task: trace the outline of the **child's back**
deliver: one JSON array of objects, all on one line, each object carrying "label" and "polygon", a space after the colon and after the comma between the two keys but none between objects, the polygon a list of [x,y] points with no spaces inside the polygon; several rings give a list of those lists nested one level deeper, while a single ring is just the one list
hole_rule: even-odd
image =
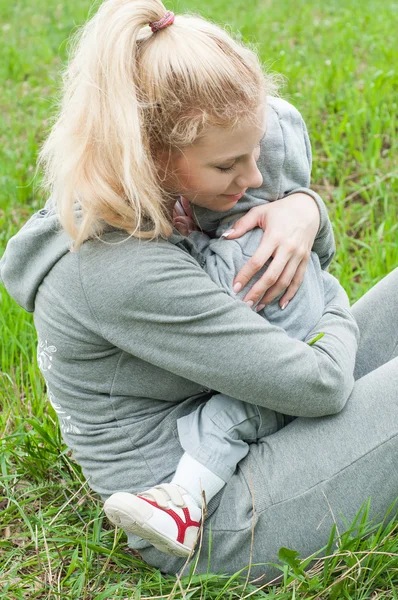
[{"label": "child's back", "polygon": [[[272,259],[270,259],[245,288],[236,295],[232,289],[235,276],[258,248],[264,232],[259,228],[253,229],[237,239],[228,241],[221,238],[222,234],[233,227],[234,222],[240,218],[251,208],[267,201],[245,195],[239,203],[227,213],[219,213],[212,211],[195,208],[195,215],[198,225],[202,227],[217,226],[214,238],[210,238],[206,233],[194,232],[190,234],[190,238],[193,242],[201,260],[201,265],[215,283],[221,286],[229,295],[243,299],[255,281],[264,274]],[[271,323],[284,329],[288,335],[297,339],[304,340],[320,319],[324,311],[325,307],[336,294],[336,290],[340,285],[337,279],[323,269],[319,257],[315,252],[311,252],[302,284],[293,298],[283,311],[278,303],[283,293],[258,313]]]}]

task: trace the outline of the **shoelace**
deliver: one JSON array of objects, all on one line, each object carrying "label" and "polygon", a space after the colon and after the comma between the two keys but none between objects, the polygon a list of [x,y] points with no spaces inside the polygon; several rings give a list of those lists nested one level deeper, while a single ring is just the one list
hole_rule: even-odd
[{"label": "shoelace", "polygon": [[176,506],[180,507],[184,507],[185,503],[182,497],[180,490],[177,486],[173,484],[169,484],[165,483],[156,486],[140,494],[141,497],[151,499],[157,503],[160,507],[164,508],[168,508],[168,502],[171,500]]}]

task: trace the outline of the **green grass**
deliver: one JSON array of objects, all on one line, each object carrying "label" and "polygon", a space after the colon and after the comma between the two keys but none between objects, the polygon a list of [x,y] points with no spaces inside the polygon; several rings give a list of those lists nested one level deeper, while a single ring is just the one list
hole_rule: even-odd
[{"label": "green grass", "polygon": [[[306,576],[293,553],[284,552],[285,566],[278,583],[258,589],[249,581],[183,572],[180,578],[163,577],[127,550],[123,533],[115,532],[103,519],[100,500],[89,489],[62,442],[52,409],[46,404],[44,386],[35,361],[35,333],[31,316],[23,312],[0,287],[1,314],[0,319],[0,396],[3,407],[1,418],[3,442],[0,458],[1,475],[0,518],[0,598],[102,599],[160,597],[169,598],[274,598],[279,599],[304,598],[339,600],[343,598],[398,598],[398,552],[397,521],[370,532],[364,507],[359,533],[343,536],[338,551],[316,562]],[[397,56],[396,31],[398,24],[396,2],[377,0],[333,0],[321,3],[314,0],[256,1],[195,0],[166,5],[175,12],[192,11],[241,31],[244,40],[258,44],[264,62],[288,80],[282,95],[298,107],[307,122],[313,146],[313,186],[327,201],[335,228],[338,252],[330,270],[340,279],[353,302],[398,264],[397,199],[398,195],[397,130]],[[49,0],[22,0],[12,3],[0,1],[0,255],[9,237],[44,201],[33,178],[37,151],[52,122],[59,69],[66,55],[66,41],[73,28],[83,22],[90,6],[87,0],[54,3]]]}]

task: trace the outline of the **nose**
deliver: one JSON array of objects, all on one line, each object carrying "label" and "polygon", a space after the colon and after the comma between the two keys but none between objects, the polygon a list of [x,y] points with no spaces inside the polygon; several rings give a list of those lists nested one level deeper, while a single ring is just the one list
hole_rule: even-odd
[{"label": "nose", "polygon": [[261,186],[263,182],[263,177],[261,173],[258,168],[256,160],[253,158],[251,158],[250,162],[236,180],[236,184],[240,189],[249,188],[257,188]]}]

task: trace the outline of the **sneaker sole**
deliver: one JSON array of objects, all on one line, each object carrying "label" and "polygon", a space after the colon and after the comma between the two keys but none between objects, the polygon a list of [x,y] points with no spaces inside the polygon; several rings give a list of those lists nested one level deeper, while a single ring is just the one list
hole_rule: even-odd
[{"label": "sneaker sole", "polygon": [[129,506],[128,510],[120,507],[107,500],[104,506],[104,511],[108,519],[116,526],[122,529],[126,532],[134,534],[143,539],[149,542],[160,551],[167,554],[186,558],[191,554],[192,550],[176,541],[160,533],[154,529],[144,520],[138,510],[134,510],[134,506]]}]

